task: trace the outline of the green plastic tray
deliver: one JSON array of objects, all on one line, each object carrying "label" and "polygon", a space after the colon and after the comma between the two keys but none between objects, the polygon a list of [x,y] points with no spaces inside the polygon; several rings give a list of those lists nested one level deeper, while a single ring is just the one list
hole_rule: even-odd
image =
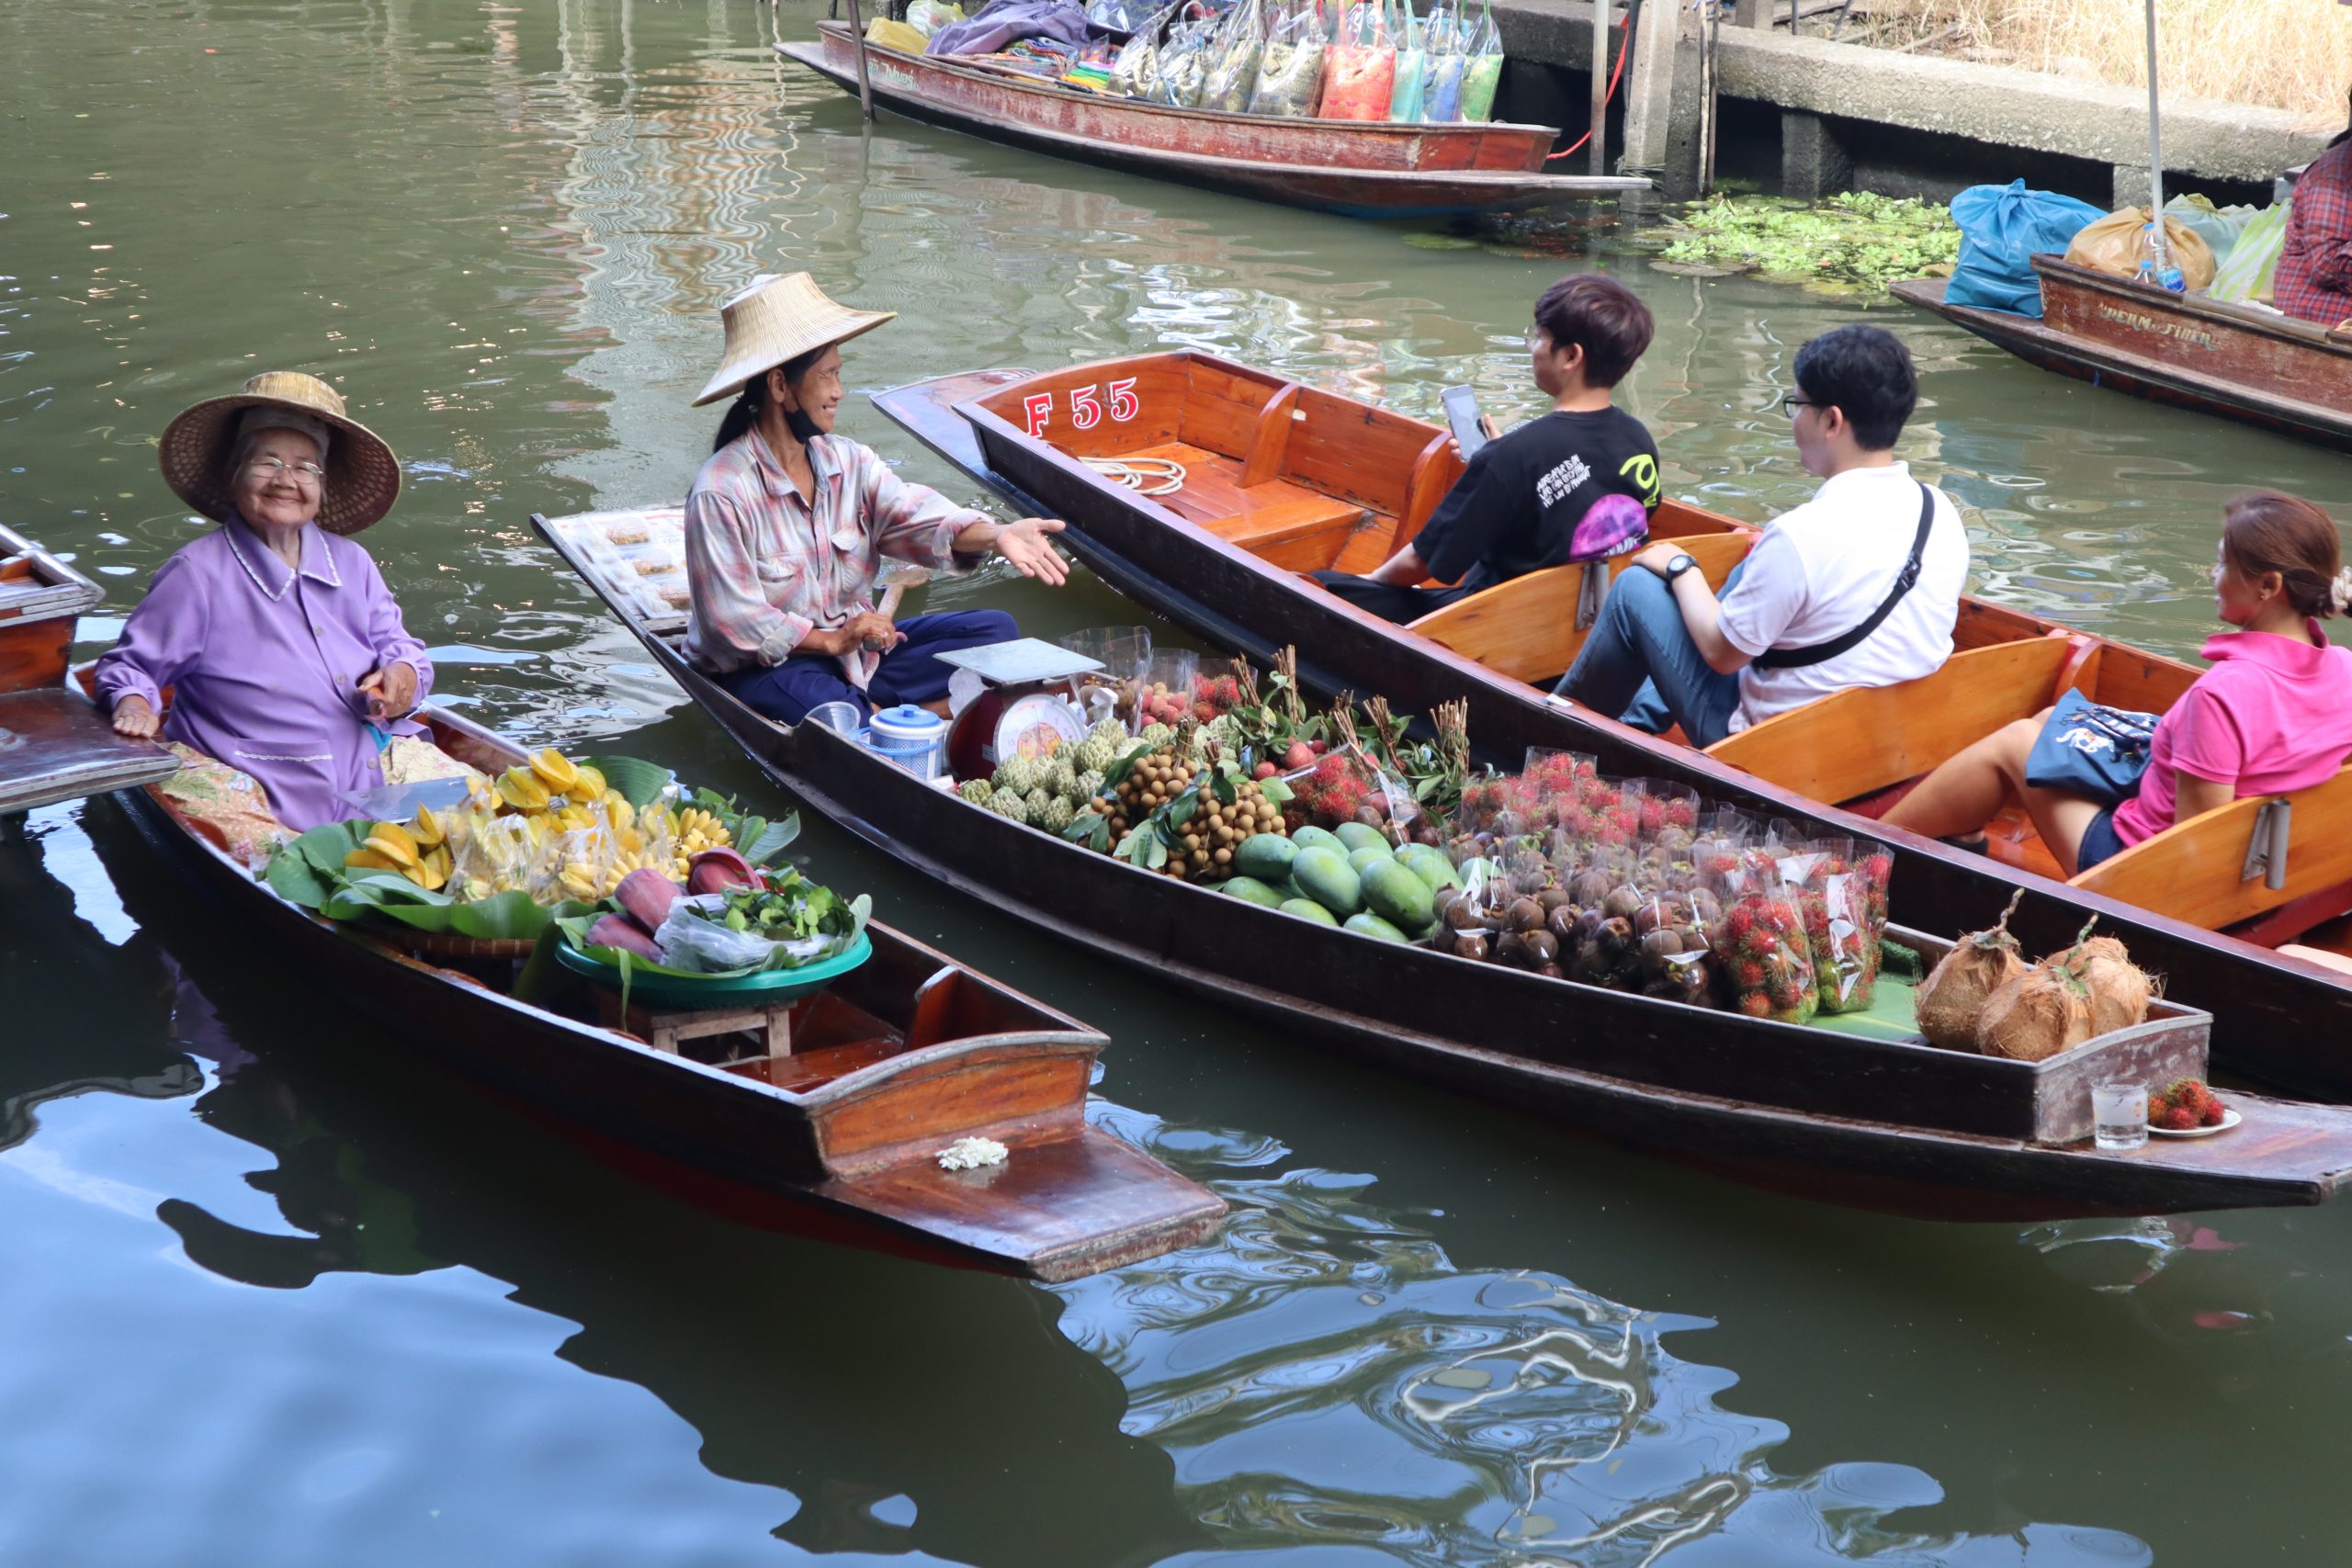
[{"label": "green plastic tray", "polygon": [[[633,968],[627,985],[630,1000],[676,1010],[701,1010],[738,1004],[749,1000],[763,1002],[786,1000],[813,992],[863,964],[872,953],[870,934],[861,931],[851,947],[840,954],[796,968],[770,970],[735,978],[696,978]],[[594,982],[618,991],[624,984],[620,967],[582,952],[559,935],[554,952],[560,965]]]}]

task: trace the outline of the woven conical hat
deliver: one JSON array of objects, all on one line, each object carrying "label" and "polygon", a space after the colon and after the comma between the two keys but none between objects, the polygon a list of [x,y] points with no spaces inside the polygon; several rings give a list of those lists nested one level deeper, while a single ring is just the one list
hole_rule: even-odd
[{"label": "woven conical hat", "polygon": [[198,402],[178,415],[166,429],[159,446],[159,461],[165,482],[187,504],[214,521],[226,521],[234,505],[230,478],[224,469],[238,435],[239,417],[250,407],[276,407],[320,420],[332,430],[317,524],[331,533],[346,536],[363,530],[388,513],[398,493],[401,471],[394,453],[381,438],[345,414],[345,399],[324,381],[304,373],[272,371],[252,377],[236,394]]},{"label": "woven conical hat", "polygon": [[752,378],[812,350],[856,336],[895,318],[896,313],[854,310],[832,301],[819,288],[810,274],[763,275],[721,305],[725,339],[722,364],[692,405],[701,406],[735,394]]}]

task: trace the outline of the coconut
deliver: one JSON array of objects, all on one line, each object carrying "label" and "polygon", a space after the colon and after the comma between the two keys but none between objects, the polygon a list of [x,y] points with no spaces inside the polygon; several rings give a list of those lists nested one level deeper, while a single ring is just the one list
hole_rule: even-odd
[{"label": "coconut", "polygon": [[2028,967],[2007,927],[2023,895],[2021,888],[2014,894],[2000,920],[1992,929],[1962,936],[1916,990],[1917,1020],[1922,1033],[1935,1045],[1959,1051],[1975,1050],[1978,1021],[1990,997],[2005,984],[2025,974]]},{"label": "coconut", "polygon": [[2064,967],[2042,964],[2005,980],[1984,1001],[1974,1043],[1982,1054],[2029,1062],[2041,1061],[2084,1043],[2092,1036],[2090,997],[2081,981]]},{"label": "coconut", "polygon": [[2082,978],[2090,994],[2092,1034],[2098,1035],[2144,1022],[2150,1000],[2159,992],[2150,975],[2131,963],[2124,943],[2110,936],[2098,936],[2082,943]]}]

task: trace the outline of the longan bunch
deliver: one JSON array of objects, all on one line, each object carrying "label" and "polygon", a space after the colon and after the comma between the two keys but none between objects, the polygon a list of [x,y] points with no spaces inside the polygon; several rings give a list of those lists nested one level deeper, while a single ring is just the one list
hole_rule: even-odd
[{"label": "longan bunch", "polygon": [[1171,749],[1150,753],[1136,761],[1107,800],[1114,840],[1165,804],[1181,796],[1193,783],[1200,766]]},{"label": "longan bunch", "polygon": [[1218,799],[1212,786],[1205,780],[1198,786],[1202,795],[1200,806],[1179,836],[1180,856],[1171,851],[1168,870],[1189,878],[1227,874],[1236,852],[1244,840],[1261,832],[1283,832],[1282,810],[1264,797],[1256,781],[1242,782],[1236,785],[1236,798],[1230,805]]}]

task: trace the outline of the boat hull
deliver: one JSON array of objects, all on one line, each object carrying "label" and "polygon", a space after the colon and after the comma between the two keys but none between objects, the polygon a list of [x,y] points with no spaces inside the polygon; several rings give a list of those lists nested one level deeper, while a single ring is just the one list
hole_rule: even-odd
[{"label": "boat hull", "polygon": [[[1235,116],[1136,103],[1067,90],[980,68],[868,45],[868,74],[876,103],[906,116],[1034,151],[1270,201],[1356,217],[1421,218],[1527,209],[1647,187],[1638,177],[1553,175],[1544,172],[1544,157],[1557,131],[1546,127],[1488,124],[1438,126]],[[854,37],[839,24],[821,24],[816,43],[777,44],[779,52],[854,93],[857,90]]]},{"label": "boat hull", "polygon": [[2043,320],[1947,304],[1943,278],[1911,279],[1891,286],[1896,298],[1962,328],[2040,367],[2154,401],[2220,416],[2340,451],[2352,451],[2352,342],[2306,323],[2265,315],[2251,309],[2143,288],[2104,273],[2043,255],[2034,258],[2045,304]]},{"label": "boat hull", "polygon": [[[1208,638],[1266,663],[1284,646],[1298,649],[1301,682],[1326,695],[1347,690],[1383,693],[1397,711],[1426,714],[1447,700],[1466,700],[1473,748],[1496,764],[1516,768],[1530,746],[1594,753],[1606,773],[1668,779],[1759,815],[1820,823],[1823,834],[1880,838],[1894,851],[1894,918],[1924,929],[1951,932],[1992,925],[2019,884],[2029,894],[2011,926],[2030,951],[2054,951],[2072,940],[2091,913],[2178,996],[2221,999],[2211,1039],[2215,1061],[2276,1087],[2329,1101],[2352,1100],[2352,1057],[2332,1043],[2352,1037],[2352,982],[2258,946],[1947,846],[1801,796],[1709,757],[1568,705],[1408,630],[1368,615],[1057,452],[978,405],[1018,378],[1003,372],[972,372],[877,395],[884,411],[1024,513],[1064,517],[1069,548],[1115,588]],[[1212,356],[1197,356],[1235,374],[1258,374]]]},{"label": "boat hull", "polygon": [[[1133,867],[978,808],[820,726],[788,729],[761,717],[685,663],[673,641],[621,615],[650,656],[782,787],[854,834],[989,909],[1276,1027],[1377,1064],[1529,1110],[1555,1125],[1827,1201],[1950,1219],[2009,1219],[2322,1201],[2352,1162],[2352,1114],[2245,1096],[2269,1130],[2216,1165],[2210,1144],[2163,1146],[2131,1156],[1934,1126],[1936,1117],[1993,1119],[2005,1109],[1948,1092],[1984,1060],[1903,1046],[1912,1089],[1894,1089],[1894,1056],[1865,1043],[1500,968],[1316,925]],[[1900,1108],[1930,1124],[1897,1125],[1882,1118]],[[2174,1152],[2204,1150],[2193,1166]]]},{"label": "boat hull", "polygon": [[[371,1013],[401,1020],[406,1040],[503,1097],[625,1156],[745,1192],[796,1199],[913,1239],[958,1259],[1047,1280],[1068,1280],[1196,1244],[1214,1233],[1226,1209],[1221,1200],[1082,1120],[1088,1084],[1104,1037],[879,924],[869,924],[874,956],[837,986],[878,1017],[944,969],[980,991],[1007,1024],[1001,1032],[903,1052],[797,1096],[524,1003],[315,917],[254,883],[236,863],[194,838],[142,789],[114,795],[142,836],[237,915],[242,939],[255,950],[283,953],[314,983],[337,995],[367,998]],[[930,1152],[967,1132],[993,1136],[1013,1147],[1012,1160],[978,1179],[938,1170]]]}]

